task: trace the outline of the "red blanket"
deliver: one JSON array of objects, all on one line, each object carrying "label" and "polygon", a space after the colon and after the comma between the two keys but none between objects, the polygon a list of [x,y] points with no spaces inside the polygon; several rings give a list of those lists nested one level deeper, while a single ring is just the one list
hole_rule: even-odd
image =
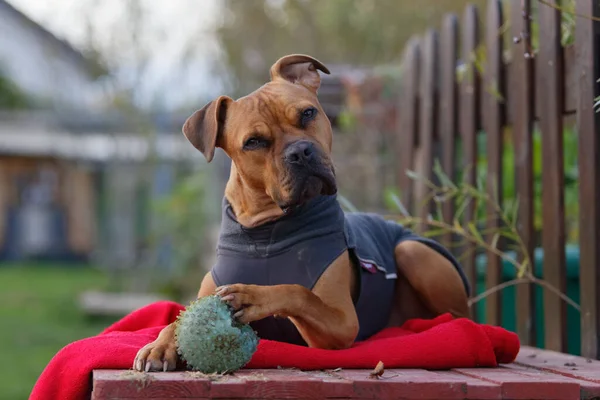
[{"label": "red blanket", "polygon": [[[501,363],[510,363],[515,359],[520,347],[518,337],[513,333],[498,327],[478,324],[466,319],[453,319],[448,313],[432,320],[411,320],[400,328],[388,328],[366,341],[357,343],[348,350],[321,350],[265,340],[260,341],[257,351],[246,368],[261,368],[292,367],[303,369],[354,368],[373,368],[381,360],[387,368],[412,368],[445,369],[463,367],[493,367]],[[174,320],[184,306],[171,302],[157,302],[134,312],[114,324],[97,336],[71,343],[58,352],[44,370],[33,389],[30,400],[60,399],[65,400],[89,398],[91,391],[91,372],[95,369],[130,369],[138,349],[154,340],[163,327]]]}]

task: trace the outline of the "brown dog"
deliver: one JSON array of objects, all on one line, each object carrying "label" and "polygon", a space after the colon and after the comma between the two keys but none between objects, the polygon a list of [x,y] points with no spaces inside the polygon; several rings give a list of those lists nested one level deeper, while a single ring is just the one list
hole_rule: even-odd
[{"label": "brown dog", "polygon": [[[271,81],[251,94],[236,101],[226,96],[221,96],[193,114],[183,126],[184,135],[211,162],[216,147],[220,147],[232,160],[231,174],[225,191],[223,241],[219,254],[223,260],[202,281],[198,297],[217,294],[237,311],[234,316],[244,323],[257,324],[259,336],[288,341],[288,336],[270,337],[269,328],[260,322],[271,320],[292,332],[289,341],[327,349],[342,349],[386,326],[397,326],[411,318],[428,318],[447,312],[459,317],[469,317],[468,286],[455,260],[440,246],[431,241],[424,240],[396,225],[388,225],[406,239],[391,240],[379,254],[394,265],[388,270],[357,256],[342,231],[357,226],[353,234],[359,250],[365,241],[376,247],[383,231],[360,229],[361,224],[376,220],[377,226],[389,226],[370,215],[363,215],[355,225],[340,217],[336,200],[315,200],[335,198],[336,189],[334,169],[330,157],[332,145],[332,128],[316,97],[321,80],[317,70],[329,73],[325,66],[313,58],[303,55],[290,55],[280,59],[271,68]],[[174,370],[178,361],[174,328],[172,324],[163,329],[156,340],[139,350],[133,368],[140,371]],[[295,241],[292,259],[271,250],[273,229],[278,230],[282,242],[295,235],[304,237]],[[282,278],[261,279],[264,258],[272,254],[281,258],[268,274],[281,274]],[[289,231],[273,227],[293,221],[295,213],[302,214],[302,222]],[[316,225],[330,233],[315,240],[309,233]],[[316,264],[318,270],[307,284],[302,271],[309,271]],[[383,325],[369,317],[380,310],[386,321]],[[261,233],[264,226],[272,232],[262,248]],[[321,253],[327,255],[334,248],[342,249],[332,258],[320,257]],[[287,275],[288,269],[297,269],[296,282]],[[376,285],[387,285],[385,290],[376,289]],[[322,214],[312,219],[318,207]],[[244,258],[256,264],[246,266]],[[327,217],[340,223],[329,223]]]}]

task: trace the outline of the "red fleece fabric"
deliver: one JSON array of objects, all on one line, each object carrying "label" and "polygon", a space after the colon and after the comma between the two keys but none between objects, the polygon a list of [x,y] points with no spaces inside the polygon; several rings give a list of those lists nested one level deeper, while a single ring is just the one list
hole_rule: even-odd
[{"label": "red fleece fabric", "polygon": [[[263,368],[294,367],[307,370],[342,368],[372,368],[381,360],[387,368],[413,368],[442,369],[474,367],[494,367],[501,363],[510,363],[517,357],[520,345],[517,335],[502,328],[479,324],[467,319],[454,319],[449,313],[430,320],[411,320],[399,328],[388,328],[365,341],[356,343],[352,348],[345,350],[322,350],[266,340],[261,340],[255,354],[246,368]],[[68,345],[58,352],[42,373],[33,389],[30,400],[58,399],[63,400],[88,399],[91,393],[91,372],[95,369],[130,369],[136,354],[139,349],[156,338],[162,328],[172,322],[184,307],[174,302],[160,301],[149,305],[133,312],[106,329],[97,336],[80,340]]]}]

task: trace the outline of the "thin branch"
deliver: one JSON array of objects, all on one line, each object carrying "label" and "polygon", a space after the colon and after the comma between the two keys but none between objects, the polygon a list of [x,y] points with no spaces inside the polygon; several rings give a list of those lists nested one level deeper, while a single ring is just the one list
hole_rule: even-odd
[{"label": "thin branch", "polygon": [[552,285],[546,281],[542,279],[537,278],[531,274],[527,274],[529,279],[534,283],[547,289],[551,292],[556,295],[564,301],[580,312],[581,312],[580,306],[574,301],[570,298],[564,294],[557,288]]},{"label": "thin branch", "polygon": [[547,282],[528,273],[525,278],[519,278],[507,281],[493,287],[470,299],[469,300],[469,306],[478,302],[488,296],[506,288],[520,284],[527,283],[532,283],[541,286],[556,295],[579,312],[581,312],[581,308],[578,304],[555,287]]},{"label": "thin branch", "polygon": [[483,242],[477,238],[472,235],[468,234],[468,231],[460,227],[460,229],[446,223],[433,220],[427,220],[422,218],[414,217],[409,219],[411,222],[417,224],[427,224],[437,228],[446,229],[451,232],[464,237],[464,238],[473,243],[482,247],[513,265],[518,271],[521,271],[522,267],[517,261],[497,249],[490,246],[485,242]]},{"label": "thin branch", "polygon": [[487,290],[472,298],[468,301],[469,306],[478,302],[490,295],[506,288],[509,287],[524,283],[530,283],[532,280],[525,278],[517,278],[503,283],[495,286]]},{"label": "thin branch", "polygon": [[594,21],[600,22],[600,18],[598,17],[591,16],[577,13],[578,12],[569,11],[562,7],[558,5],[549,2],[545,0],[537,0],[539,3],[552,8],[561,12],[567,14],[587,19]]},{"label": "thin branch", "polygon": [[[446,222],[428,218],[415,217],[408,215],[395,219],[406,225],[424,225],[435,228],[433,232],[451,233],[462,237],[466,243],[470,242],[507,262],[515,267],[518,272],[517,278],[497,285],[470,299],[469,306],[494,293],[512,286],[524,283],[534,283],[546,289],[580,312],[580,308],[578,304],[551,284],[534,276],[531,270],[533,265],[527,248],[517,228],[518,212],[518,197],[510,209],[513,221],[509,219],[508,203],[505,211],[490,193],[467,184],[463,184],[462,187],[449,189],[445,187],[438,187],[430,183],[425,186],[431,187],[434,196],[436,192],[446,194],[446,199],[455,200],[455,197],[461,196],[461,202],[451,224]],[[489,245],[474,224],[478,221],[475,214],[475,221],[467,221],[466,229],[459,221],[460,214],[473,199],[476,205],[475,209],[476,213],[479,206],[490,205],[493,211],[491,216],[485,215],[486,219],[492,217],[496,214],[502,220],[504,228],[498,227]],[[513,236],[516,243],[517,258],[512,257],[496,248],[497,239],[501,236],[509,236]],[[523,257],[524,261],[518,262],[519,255]],[[447,177],[441,176],[440,180],[444,181]],[[413,179],[418,177],[413,173]],[[468,250],[475,251],[476,247]],[[432,194],[425,198],[430,199]]]}]

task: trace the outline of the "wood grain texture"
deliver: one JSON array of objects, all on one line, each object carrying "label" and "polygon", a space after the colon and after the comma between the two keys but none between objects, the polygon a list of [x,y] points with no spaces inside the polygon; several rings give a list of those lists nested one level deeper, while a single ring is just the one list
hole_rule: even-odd
[{"label": "wood grain texture", "polygon": [[[542,136],[542,207],[543,221],[542,238],[544,254],[543,279],[562,292],[566,292],[565,228],[563,138],[562,110],[563,106],[563,77],[560,17],[559,11],[549,6],[541,6],[538,11],[540,40],[536,75],[538,80],[537,100],[540,111],[540,128]],[[557,296],[547,290],[543,291],[545,330],[545,347],[552,350],[566,350],[566,304]],[[556,5],[555,0],[548,0]]]},{"label": "wood grain texture", "polygon": [[[479,18],[477,6],[469,5],[465,10],[463,18],[462,38],[463,58],[465,73],[460,83],[460,129],[462,145],[462,154],[463,164],[462,169],[464,182],[474,186],[476,182],[477,164],[477,133],[480,126],[480,94],[481,78],[473,60],[479,46]],[[477,276],[475,264],[475,247],[471,242],[461,249],[461,261],[470,282],[475,287],[477,280]],[[464,212],[464,221],[472,221],[475,215],[475,205],[472,201]],[[476,302],[471,308],[472,316],[476,319],[478,306]]]},{"label": "wood grain texture", "polygon": [[473,368],[444,371],[431,371],[419,369],[387,369],[379,380],[370,377],[371,370],[304,371],[287,369],[259,370],[242,370],[224,377],[209,377],[183,371],[163,373],[136,373],[124,370],[97,370],[93,372],[92,400],[125,399],[253,399],[263,398],[272,399],[284,398],[293,399],[523,399],[591,399],[600,397],[600,361],[524,346],[515,363],[495,368]]},{"label": "wood grain texture", "polygon": [[[503,131],[503,107],[505,88],[502,58],[503,46],[502,35],[500,34],[503,23],[502,4],[500,0],[490,0],[488,4],[486,30],[487,63],[484,74],[484,84],[482,88],[482,98],[485,109],[483,115],[482,125],[487,137],[487,194],[492,201],[487,204],[487,220],[486,229],[490,232],[487,238],[488,243],[492,243],[493,237],[501,226],[500,217],[495,209],[497,205],[502,205],[502,177]],[[502,280],[502,267],[500,257],[488,251],[486,267],[486,288],[490,289],[500,284]],[[486,323],[496,325],[501,323],[501,291],[497,291],[486,298]]]},{"label": "wood grain texture", "polygon": [[[579,94],[577,108],[577,129],[579,140],[579,150],[580,238],[580,287],[582,347],[582,354],[588,357],[600,358],[600,279],[600,119],[600,114],[593,109],[594,99],[600,95],[600,61],[597,56],[600,45],[600,24],[585,17],[578,17],[576,21],[576,29],[575,48],[578,71],[577,89]],[[577,1],[576,6],[577,13],[586,16],[600,17],[600,2]]]},{"label": "wood grain texture", "polygon": [[[519,208],[517,228],[530,260],[533,260],[534,240],[535,235],[534,228],[533,156],[533,144],[532,140],[534,116],[534,80],[533,59],[530,55],[531,49],[531,0],[522,0],[520,7],[511,7],[511,35],[513,39],[512,52],[512,61],[510,65],[510,95],[509,110],[514,117],[512,126],[515,160],[515,187],[519,202]],[[535,302],[532,294],[533,284],[522,284],[516,288],[516,301],[519,306],[516,310],[516,327],[519,337],[523,344],[534,345],[536,335],[533,320]],[[523,262],[525,258],[523,254],[518,261]]]},{"label": "wood grain texture", "polygon": [[[420,77],[420,91],[419,128],[417,144],[417,158],[415,162],[415,170],[423,179],[432,180],[432,174],[434,143],[436,135],[437,124],[436,111],[437,107],[436,96],[437,81],[439,74],[438,47],[439,34],[434,30],[429,30],[423,39],[422,73]],[[426,220],[432,211],[432,201],[428,199],[430,190],[422,179],[415,181],[415,197],[416,213],[422,220]],[[430,228],[425,224],[420,224],[416,232],[424,232]]]},{"label": "wood grain texture", "polygon": [[398,125],[399,129],[396,136],[396,151],[399,157],[398,183],[401,190],[401,199],[407,210],[412,211],[413,209],[412,199],[413,195],[413,182],[406,172],[413,169],[414,149],[417,141],[418,127],[419,99],[419,82],[421,59],[421,43],[419,38],[413,37],[408,43],[405,49],[402,63],[403,75],[403,80],[402,93],[400,101],[401,107],[400,119]]},{"label": "wood grain texture", "polygon": [[[450,180],[454,182],[456,177],[456,139],[458,135],[458,88],[455,70],[458,58],[458,16],[451,14],[445,18],[440,39],[440,67],[439,122],[439,137],[442,150],[442,158],[441,162],[443,170]],[[442,205],[442,214],[445,222],[452,223],[455,210],[455,204],[453,200],[446,200]],[[441,237],[441,243],[448,247],[453,243],[453,236],[450,232]]]}]

